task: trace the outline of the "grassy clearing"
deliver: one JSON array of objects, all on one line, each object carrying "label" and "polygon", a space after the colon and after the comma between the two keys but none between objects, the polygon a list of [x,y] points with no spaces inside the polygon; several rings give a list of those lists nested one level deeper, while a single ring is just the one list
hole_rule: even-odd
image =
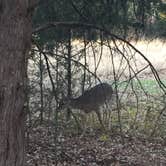
[{"label": "grassy clearing", "polygon": [[[138,91],[142,91],[142,87],[149,95],[158,95],[162,93],[161,87],[160,89],[158,82],[157,84],[156,80],[150,79],[146,78],[148,79],[140,79],[139,81],[137,80],[132,80],[132,83],[129,83],[129,86],[128,83],[124,82],[123,83],[119,83],[118,82],[120,91],[122,91],[126,88],[127,84],[128,86],[131,91],[131,87],[132,88]],[[162,81],[166,86],[166,80],[162,80]]]}]

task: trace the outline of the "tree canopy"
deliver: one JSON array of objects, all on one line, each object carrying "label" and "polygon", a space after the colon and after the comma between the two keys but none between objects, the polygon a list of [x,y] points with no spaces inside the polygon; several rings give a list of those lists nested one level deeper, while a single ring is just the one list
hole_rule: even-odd
[{"label": "tree canopy", "polygon": [[[166,5],[163,1],[159,0],[97,0],[61,0],[49,0],[47,1],[41,0],[37,8],[35,16],[33,20],[34,28],[47,23],[56,22],[75,22],[87,24],[91,24],[99,26],[104,28],[115,34],[125,37],[131,36],[133,34],[137,35],[141,34],[152,38],[157,36],[163,38],[166,33],[165,31],[166,13],[165,14]],[[65,41],[67,36],[69,27],[68,28],[60,27],[55,27],[57,28],[47,30],[46,32],[38,33],[39,41],[44,44],[54,45],[58,41]],[[82,33],[86,31],[88,36],[90,40],[94,40],[98,38],[98,34],[95,30],[84,28],[76,28],[78,29],[73,31],[72,37],[77,38],[81,37]]]}]

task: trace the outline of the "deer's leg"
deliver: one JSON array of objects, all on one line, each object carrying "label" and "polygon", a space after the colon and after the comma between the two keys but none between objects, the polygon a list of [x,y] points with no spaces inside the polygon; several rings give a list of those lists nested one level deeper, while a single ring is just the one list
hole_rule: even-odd
[{"label": "deer's leg", "polygon": [[98,111],[100,110],[96,110],[95,113],[96,113],[101,126],[103,129],[104,131],[105,129],[104,124],[103,124],[100,112]]},{"label": "deer's leg", "polygon": [[86,114],[82,114],[81,118],[82,120],[83,128],[82,135],[81,133],[80,138],[84,138],[83,137],[85,134],[87,130],[87,115]]},{"label": "deer's leg", "polygon": [[72,115],[77,125],[78,129],[78,131],[82,130],[82,128],[79,122],[79,121],[74,113],[71,111],[71,115]]}]

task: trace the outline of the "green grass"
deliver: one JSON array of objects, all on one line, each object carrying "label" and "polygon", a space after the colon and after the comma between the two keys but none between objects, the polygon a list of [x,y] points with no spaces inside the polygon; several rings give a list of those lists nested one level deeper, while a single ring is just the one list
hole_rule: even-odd
[{"label": "green grass", "polygon": [[[133,81],[129,83],[127,90],[132,90],[132,86],[137,92],[142,91],[143,91],[142,88],[149,94],[154,95],[156,95],[162,93],[162,91],[157,82],[155,81],[157,80],[147,79],[143,79],[141,80],[140,78],[140,81],[136,80],[133,80]],[[121,83],[118,83],[118,88],[119,86],[120,91],[123,91],[127,85],[127,83],[125,82]],[[166,86],[166,80],[162,80],[162,81]]]}]

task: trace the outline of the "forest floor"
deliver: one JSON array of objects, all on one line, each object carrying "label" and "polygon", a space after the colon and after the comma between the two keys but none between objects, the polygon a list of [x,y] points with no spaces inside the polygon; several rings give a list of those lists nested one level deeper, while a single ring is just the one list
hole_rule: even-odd
[{"label": "forest floor", "polygon": [[56,145],[55,142],[55,138],[50,127],[41,126],[32,130],[29,134],[29,138],[27,141],[27,154],[26,156],[27,166],[166,166],[166,140],[157,138],[151,140],[143,137],[143,136],[138,137],[125,135],[124,138],[124,143],[122,143],[120,136],[102,135],[98,133],[92,134],[88,134],[81,138],[77,135],[63,136],[62,135],[57,138]]}]

